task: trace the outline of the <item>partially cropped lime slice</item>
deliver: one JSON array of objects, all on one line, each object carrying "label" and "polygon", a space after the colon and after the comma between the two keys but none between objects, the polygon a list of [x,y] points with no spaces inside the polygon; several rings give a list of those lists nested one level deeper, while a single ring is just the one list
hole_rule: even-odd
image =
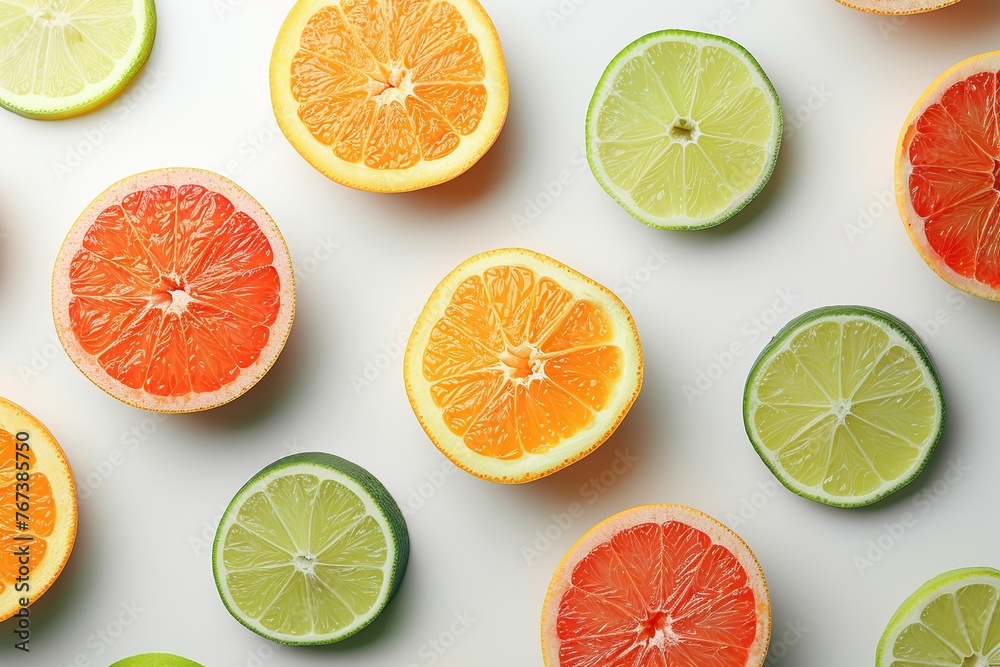
[{"label": "partially cropped lime slice", "polygon": [[371,623],[385,607],[400,585],[409,553],[409,538],[401,510],[379,481],[364,469],[339,457],[321,453],[304,453],[283,458],[258,473],[239,491],[222,518],[213,549],[213,566],[219,594],[230,613],[247,628],[272,641],[288,644],[328,644],[347,638]]},{"label": "partially cropped lime slice", "polygon": [[1000,571],[985,567],[959,569],[944,573],[925,583],[902,604],[890,621],[878,645],[876,657],[876,667],[1000,667]]},{"label": "partially cropped lime slice", "polygon": [[0,0],[0,105],[26,117],[40,119],[56,119],[74,116],[102,106],[115,97],[133,80],[147,60],[154,40],[156,18],[153,0]]},{"label": "partially cropped lime slice", "polygon": [[190,660],[176,655],[163,653],[148,653],[124,658],[111,664],[110,667],[203,667],[202,665]]},{"label": "partially cropped lime slice", "polygon": [[689,230],[715,226],[731,218],[762,190],[774,169],[782,132],[782,116],[778,97],[760,65],[742,46],[724,37],[681,30],[670,30],[648,34],[623,49],[605,70],[590,104],[586,131],[587,153],[593,173],[604,189],[633,217],[656,228]]},{"label": "partially cropped lime slice", "polygon": [[911,328],[888,313],[860,306],[825,307],[806,313],[788,324],[766,347],[751,370],[744,394],[744,418],[747,434],[761,458],[784,485],[801,496],[833,506],[854,507],[872,504],[905,486],[919,474],[940,438],[945,418],[945,408],[937,375],[929,356]]}]

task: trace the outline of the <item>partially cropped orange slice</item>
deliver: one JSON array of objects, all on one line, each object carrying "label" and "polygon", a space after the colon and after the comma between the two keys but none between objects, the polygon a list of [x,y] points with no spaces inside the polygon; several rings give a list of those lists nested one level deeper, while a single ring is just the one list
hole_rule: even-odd
[{"label": "partially cropped orange slice", "polygon": [[632,317],[622,302],[609,290],[551,258],[527,250],[512,248],[491,251],[472,257],[449,274],[432,293],[413,330],[405,353],[404,370],[406,388],[412,407],[428,436],[456,465],[477,476],[501,483],[524,483],[550,474],[591,453],[615,431],[639,393],[643,371],[642,350]]},{"label": "partially cropped orange slice", "polygon": [[143,409],[162,412],[189,412],[211,408],[235,399],[255,384],[275,362],[289,334],[295,307],[293,269],[286,244],[273,220],[249,194],[223,176],[197,169],[162,169],[131,176],[105,190],[78,218],[59,251],[53,278],[53,311],[57,332],[68,355],[91,381],[117,399]]},{"label": "partially cropped orange slice", "polygon": [[951,68],[932,84],[913,108],[903,127],[897,150],[895,171],[897,200],[902,218],[913,243],[924,260],[939,275],[954,286],[971,294],[1000,301],[1000,50],[968,59]]},{"label": "partially cropped orange slice", "polygon": [[18,406],[0,397],[0,622],[21,613],[22,607],[31,605],[53,584],[63,570],[75,543],[77,524],[77,501],[73,476],[62,450],[50,432],[36,419]]},{"label": "partially cropped orange slice", "polygon": [[490,18],[477,0],[299,0],[282,26],[272,56],[270,78],[272,101],[280,128],[295,148],[315,167],[334,181],[359,189],[380,192],[401,192],[432,186],[459,176],[480,159],[494,143],[506,118],[509,94],[505,65],[499,39]]},{"label": "partially cropped orange slice", "polygon": [[928,12],[955,4],[960,0],[838,0],[838,2],[854,9],[874,14],[893,15],[914,14]]}]

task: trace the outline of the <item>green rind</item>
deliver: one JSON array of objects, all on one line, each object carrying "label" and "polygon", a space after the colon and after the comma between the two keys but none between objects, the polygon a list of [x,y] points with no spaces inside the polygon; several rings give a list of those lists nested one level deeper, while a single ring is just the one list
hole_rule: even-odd
[{"label": "green rind", "polygon": [[[213,544],[213,575],[221,599],[228,612],[247,629],[271,641],[292,646],[323,645],[339,642],[356,634],[372,623],[382,612],[395,595],[401,584],[409,559],[410,545],[408,532],[403,514],[393,497],[377,478],[361,466],[335,455],[322,452],[306,452],[285,457],[267,466],[251,478],[236,494],[221,518]],[[300,641],[264,633],[244,621],[239,612],[231,607],[222,592],[218,563],[222,528],[245,492],[261,479],[291,466],[300,464],[308,464],[332,470],[349,478],[366,490],[382,513],[392,533],[391,537],[396,549],[396,554],[390,574],[390,586],[388,595],[382,600],[367,622],[347,632],[312,641]]]},{"label": "green rind", "polygon": [[134,60],[115,82],[107,87],[104,93],[93,98],[89,101],[75,106],[46,110],[28,109],[15,104],[3,98],[3,89],[0,89],[0,107],[27,118],[35,120],[59,120],[78,116],[103,107],[117,98],[125,91],[144,68],[151,53],[156,34],[157,17],[154,0],[144,0],[149,18],[141,38],[142,47]]},{"label": "green rind", "polygon": [[[601,186],[630,216],[652,228],[671,231],[696,231],[718,226],[735,216],[763,191],[772,176],[781,146],[783,131],[783,113],[778,94],[766,73],[754,56],[742,45],[726,37],[709,33],[679,29],[669,29],[649,33],[632,42],[618,53],[603,71],[587,111],[585,135],[587,159],[592,173]],[[604,97],[600,93],[612,83],[610,73],[621,60],[630,57],[648,43],[668,36],[693,37],[723,43],[734,48],[744,56],[752,67],[756,69],[766,86],[774,105],[776,124],[776,137],[773,152],[759,185],[738,204],[720,215],[699,224],[662,224],[645,216],[643,212],[631,206],[619,196],[615,187],[601,176],[596,165],[595,133],[590,132],[592,124],[596,119],[599,103]]]},{"label": "green rind", "polygon": [[1000,571],[987,567],[969,567],[952,570],[941,574],[924,583],[899,606],[887,625],[877,645],[875,663],[876,667],[889,667],[894,659],[891,654],[893,642],[905,625],[910,622],[915,612],[923,609],[942,589],[965,579],[992,579],[1000,591]]},{"label": "green rind", "polygon": [[[884,311],[866,306],[847,305],[822,307],[804,313],[791,321],[777,333],[765,347],[753,364],[744,387],[743,406],[744,427],[749,439],[757,454],[772,473],[786,488],[801,497],[829,506],[851,509],[872,505],[895,493],[909,484],[922,473],[938,444],[945,427],[947,410],[936,366],[915,330],[898,318]],[[811,493],[797,486],[795,482],[787,478],[785,472],[770,458],[752,426],[750,416],[750,402],[751,390],[764,363],[775,349],[783,344],[786,338],[803,325],[830,317],[850,316],[855,315],[875,320],[893,329],[909,342],[925,365],[934,381],[934,387],[941,409],[937,430],[931,443],[926,449],[920,462],[909,474],[890,487],[872,496],[856,501],[832,498]]]},{"label": "green rind", "polygon": [[200,664],[183,657],[172,654],[162,653],[147,653],[124,658],[111,664],[109,667],[204,667]]}]

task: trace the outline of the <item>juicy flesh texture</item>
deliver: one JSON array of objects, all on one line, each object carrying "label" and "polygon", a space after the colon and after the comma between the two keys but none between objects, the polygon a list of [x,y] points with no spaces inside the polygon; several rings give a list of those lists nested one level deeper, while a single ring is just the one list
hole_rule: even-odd
[{"label": "juicy flesh texture", "polygon": [[932,599],[920,612],[919,620],[905,627],[895,638],[892,649],[894,659],[887,667],[906,667],[932,665],[939,667],[1000,667],[1000,609],[997,602],[1000,595],[992,584],[971,584],[958,588],[955,592],[943,594]]},{"label": "juicy flesh texture", "polygon": [[1000,288],[1000,127],[1000,85],[997,72],[985,71],[974,75],[951,86],[944,94],[941,102],[931,105],[915,123],[908,154],[912,169],[909,181],[910,198],[914,210],[923,220],[923,231],[929,245],[954,272],[995,289]]},{"label": "juicy flesh texture", "polygon": [[683,217],[702,219],[716,216],[744,197],[760,179],[767,164],[774,131],[774,115],[768,93],[761,89],[748,64],[729,50],[716,46],[698,46],[678,40],[653,44],[624,63],[599,113],[597,125],[599,159],[614,185],[627,194],[642,211],[660,218]]},{"label": "juicy flesh texture", "polygon": [[646,523],[625,529],[587,554],[574,568],[570,585],[561,598],[556,626],[559,643],[559,666],[569,667],[745,667],[757,634],[757,602],[745,569],[731,551],[713,542],[707,534],[680,521]]},{"label": "juicy flesh texture", "polygon": [[87,86],[100,82],[112,74],[134,40],[137,28],[133,13],[133,0],[0,0],[0,87],[20,95],[32,94],[53,98],[69,96],[82,92]]},{"label": "juicy flesh texture", "polygon": [[599,305],[575,298],[573,294],[550,278],[537,276],[531,269],[521,266],[496,266],[466,279],[456,290],[442,318],[436,322],[423,356],[423,376],[431,385],[432,396],[450,431],[461,438],[467,447],[484,456],[506,460],[542,453],[594,423],[599,413],[608,407],[623,369],[623,350],[614,343],[613,323]]},{"label": "juicy flesh texture", "polygon": [[932,388],[928,387],[921,363],[910,350],[894,342],[881,327],[868,320],[824,321],[798,334],[768,365],[757,382],[756,394],[760,404],[753,414],[753,425],[765,448],[772,453],[773,460],[801,485],[835,497],[852,497],[873,493],[905,475],[919,460],[940,416]]},{"label": "juicy flesh texture", "polygon": [[[15,585],[20,565],[16,551],[18,545],[30,544],[28,566],[31,572],[36,571],[46,555],[48,537],[52,535],[57,517],[55,504],[50,483],[45,474],[36,471],[36,460],[33,452],[28,451],[29,477],[26,483],[28,488],[18,486],[15,454],[17,443],[15,435],[0,428],[0,594]],[[16,515],[16,503],[25,502],[24,496],[16,496],[18,492],[27,494],[29,506],[26,527],[17,524],[25,519]],[[15,540],[15,536],[29,536],[33,539],[29,542]]]},{"label": "juicy flesh texture", "polygon": [[175,397],[215,391],[236,380],[242,371],[254,363],[267,343],[280,306],[280,282],[270,242],[254,220],[236,208],[226,196],[194,184],[178,186],[155,186],[129,194],[119,203],[99,213],[71,262],[69,315],[76,340],[115,381],[153,395]]},{"label": "juicy flesh texture", "polygon": [[238,511],[236,521],[226,533],[223,555],[229,592],[240,611],[272,632],[288,635],[328,634],[347,627],[371,610],[382,591],[389,554],[386,537],[377,521],[368,513],[362,500],[340,482],[306,474],[294,474],[276,478],[263,490],[248,497]]},{"label": "juicy flesh texture", "polygon": [[406,169],[424,160],[440,159],[456,151],[463,137],[476,132],[487,103],[486,71],[478,40],[470,32],[463,16],[450,2],[430,0],[357,0],[323,7],[309,20],[291,67],[291,88],[299,107],[299,118],[316,140],[329,147],[338,158],[374,169]]}]

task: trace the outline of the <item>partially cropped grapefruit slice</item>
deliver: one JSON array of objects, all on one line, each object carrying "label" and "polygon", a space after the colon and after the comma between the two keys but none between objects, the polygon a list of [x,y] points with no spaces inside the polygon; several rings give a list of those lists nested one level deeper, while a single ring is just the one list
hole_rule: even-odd
[{"label": "partially cropped grapefruit slice", "polygon": [[404,360],[405,387],[416,415],[432,442],[458,466],[481,478],[503,483],[524,483],[550,474],[591,453],[615,431],[640,391],[643,370],[642,351],[632,316],[612,292],[555,260],[524,249],[507,248],[475,255],[450,273],[432,293],[411,334]]},{"label": "partially cropped grapefruit slice", "polygon": [[19,613],[24,602],[30,605],[46,592],[63,571],[75,543],[77,524],[77,501],[73,476],[63,451],[47,428],[24,410],[6,399],[0,398],[0,622]]},{"label": "partially cropped grapefruit slice", "polygon": [[498,136],[508,111],[508,81],[500,42],[490,18],[477,0],[353,0],[349,2],[298,0],[280,30],[271,61],[270,78],[272,101],[280,128],[299,153],[329,178],[354,188],[380,192],[410,191],[447,181],[466,171],[486,153]]},{"label": "partially cropped grapefruit slice", "polygon": [[838,0],[838,2],[854,9],[874,14],[897,15],[923,13],[955,4],[960,0]]},{"label": "partially cropped grapefruit slice", "polygon": [[275,362],[289,334],[295,307],[293,270],[287,247],[274,221],[250,195],[228,179],[208,171],[178,168],[136,174],[110,187],[88,206],[71,229],[59,253],[53,275],[53,309],[57,332],[70,358],[93,383],[117,399],[141,409],[163,412],[190,412],[211,408],[235,399],[255,384]]},{"label": "partially cropped grapefruit slice", "polygon": [[904,124],[896,155],[896,192],[899,209],[911,239],[926,263],[949,283],[971,294],[1000,301],[1000,51],[975,56],[953,67],[932,84],[915,106]]},{"label": "partially cropped grapefruit slice", "polygon": [[609,518],[586,533],[563,558],[552,579],[544,603],[541,632],[545,667],[760,667],[767,656],[771,627],[770,601],[764,575],[753,553],[736,534],[704,513],[677,505],[651,505],[633,508]]}]

